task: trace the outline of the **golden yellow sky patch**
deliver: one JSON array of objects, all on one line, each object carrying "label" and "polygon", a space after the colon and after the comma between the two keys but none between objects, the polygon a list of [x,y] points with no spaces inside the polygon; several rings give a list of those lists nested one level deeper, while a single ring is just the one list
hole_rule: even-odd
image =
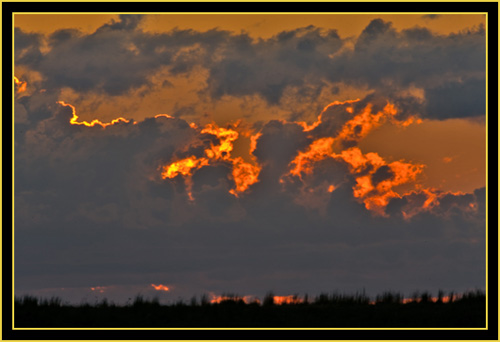
[{"label": "golden yellow sky patch", "polygon": [[[141,25],[145,31],[158,32],[164,32],[174,28],[204,31],[215,28],[232,31],[238,33],[242,31],[248,32],[253,38],[268,38],[284,30],[290,30],[311,25],[328,29],[336,29],[342,38],[359,35],[372,19],[381,18],[392,23],[396,29],[405,29],[418,25],[443,34],[455,32],[486,22],[485,14],[443,14],[431,19],[421,14],[329,14],[322,13],[314,14],[244,14],[238,13],[218,14],[205,13],[201,14],[153,14],[148,16]],[[14,19],[15,26],[29,32],[40,32],[48,34],[62,28],[75,28],[87,33],[92,32],[102,25],[118,18],[118,14],[46,14],[40,13],[38,14],[15,14]]]},{"label": "golden yellow sky patch", "polygon": [[459,31],[472,26],[485,22],[485,17],[481,15],[444,15],[434,19],[422,18],[422,14],[398,14],[394,15],[374,14],[248,14],[220,14],[214,15],[201,14],[197,15],[154,15],[147,18],[143,26],[148,30],[159,32],[177,27],[181,29],[186,29],[190,28],[205,31],[217,27],[221,29],[239,32],[243,30],[247,32],[253,37],[269,38],[284,30],[290,30],[311,25],[328,29],[336,29],[342,38],[359,35],[366,26],[374,19],[381,18],[387,21],[391,21],[397,29],[403,29],[413,27],[417,25],[427,27],[431,30],[446,34]]},{"label": "golden yellow sky patch", "polygon": [[40,32],[45,34],[49,34],[59,29],[68,28],[78,29],[85,33],[94,32],[99,27],[113,19],[118,19],[118,15],[111,15],[107,14],[103,15],[99,14],[47,14],[40,13],[36,14],[14,14],[14,26],[19,27],[28,32]]},{"label": "golden yellow sky patch", "polygon": [[444,191],[455,191],[472,192],[476,189],[486,185],[486,150],[485,127],[484,122],[478,122],[467,119],[450,119],[440,121],[436,120],[425,120],[420,124],[414,124],[404,128],[389,124],[386,124],[371,132],[359,145],[364,153],[375,152],[384,158],[391,160],[398,160],[402,159],[425,164],[423,185],[438,188]]}]

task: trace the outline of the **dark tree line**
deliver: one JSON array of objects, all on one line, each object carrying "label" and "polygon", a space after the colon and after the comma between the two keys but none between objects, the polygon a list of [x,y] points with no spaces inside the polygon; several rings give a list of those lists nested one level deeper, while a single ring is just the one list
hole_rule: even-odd
[{"label": "dark tree line", "polygon": [[372,300],[363,294],[350,295],[332,294],[321,294],[312,300],[296,296],[287,303],[277,304],[273,294],[268,294],[261,303],[256,301],[248,303],[238,296],[225,296],[225,300],[212,304],[205,295],[198,300],[194,296],[188,304],[182,301],[168,305],[161,305],[158,299],[149,300],[139,296],[126,305],[118,305],[109,302],[105,299],[94,304],[81,304],[76,306],[63,303],[60,298],[41,299],[31,296],[27,296],[15,299],[14,314],[14,327],[143,327],[147,328],[160,327],[219,327],[223,328],[236,327],[276,327],[316,328],[327,327],[363,328],[378,327],[396,328],[400,327],[417,328],[428,328],[432,327],[451,328],[461,327],[465,328],[486,327],[486,296],[482,291],[468,292],[461,296],[440,294],[435,299],[427,292],[414,294],[410,301],[397,293],[386,292]]}]

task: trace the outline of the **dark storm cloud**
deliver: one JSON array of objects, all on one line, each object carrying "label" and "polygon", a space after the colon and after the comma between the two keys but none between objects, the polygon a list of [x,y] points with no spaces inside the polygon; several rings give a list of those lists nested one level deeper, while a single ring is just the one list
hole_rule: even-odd
[{"label": "dark storm cloud", "polygon": [[[400,31],[393,28],[391,23],[376,18],[363,31],[357,39],[353,50],[348,49],[340,50],[347,42],[341,39],[334,30],[324,34],[318,28],[310,27],[281,33],[271,39],[254,43],[248,40],[243,44],[231,47],[224,53],[225,57],[210,67],[209,89],[213,95],[218,97],[225,94],[237,96],[259,93],[270,103],[275,104],[279,102],[286,87],[301,86],[313,83],[319,90],[326,85],[321,81],[342,82],[356,86],[366,86],[397,100],[399,91],[413,85],[424,89],[431,97],[436,97],[442,87],[448,88],[459,79],[468,87],[476,82],[485,82],[485,30],[481,27],[465,32],[446,36],[435,34],[425,28],[417,27]],[[433,102],[421,104],[417,107],[420,114],[437,118],[453,116],[462,117],[462,112],[469,112],[468,116],[483,115],[484,111],[477,107],[477,102],[485,98],[484,88],[482,93],[477,92],[461,98],[464,105],[460,113],[455,113],[454,95],[448,94],[440,100],[441,107],[436,113]]]},{"label": "dark storm cloud", "polygon": [[[333,30],[326,34],[314,27],[281,33],[271,39],[254,43],[247,40],[243,45],[230,47],[224,54],[225,58],[209,67],[210,75],[208,86],[213,96],[260,94],[270,103],[278,103],[287,87],[313,85],[320,89],[326,85],[322,81],[341,82],[355,86],[367,86],[395,101],[404,102],[399,92],[413,86],[423,89],[430,98],[422,103],[416,101],[413,107],[407,108],[424,116],[440,118],[484,115],[484,105],[480,105],[485,97],[485,88],[476,86],[485,83],[485,29],[480,27],[456,34],[440,35],[419,27],[398,31],[391,24],[380,19],[375,19],[368,25],[357,39],[353,50],[340,48],[348,41],[342,40]],[[461,96],[460,111],[455,104],[455,97],[468,91],[467,96]],[[434,97],[440,97],[440,107],[436,108]],[[457,81],[464,90],[460,92]]]},{"label": "dark storm cloud", "polygon": [[479,79],[471,78],[455,82],[450,82],[436,87],[427,93],[427,107],[426,109],[430,116],[438,115],[441,118],[463,117],[484,115],[486,111],[486,99],[485,95],[486,83],[485,79]]},{"label": "dark storm cloud", "polygon": [[[425,202],[427,198],[423,193],[415,192],[411,193],[400,198],[395,198],[391,200],[386,210],[392,217],[398,217],[403,218],[405,213],[411,215],[416,213],[417,222],[424,220],[434,221],[438,217],[442,219],[443,226],[439,228],[447,227],[455,232],[448,237],[458,239],[463,238],[472,239],[476,238],[484,239],[484,235],[481,236],[477,234],[483,230],[485,222],[485,188],[475,189],[474,194],[466,193],[448,193],[438,192],[438,205],[431,208],[427,212],[412,213],[411,208],[416,204]],[[424,229],[434,230],[437,227],[428,226],[426,224]]]},{"label": "dark storm cloud", "polygon": [[[184,179],[160,180],[158,167],[193,145],[210,143],[205,134],[199,135],[183,120],[166,118],[148,119],[137,124],[121,124],[104,129],[69,125],[70,107],[55,106],[53,116],[43,120],[27,132],[25,141],[16,151],[15,221],[16,225],[16,286],[19,291],[47,288],[128,285],[135,286],[158,282],[173,283],[177,288],[173,296],[189,297],[206,291],[250,293],[261,296],[271,288],[278,293],[316,292],[336,290],[350,292],[364,288],[374,294],[391,288],[408,294],[417,289],[460,291],[484,286],[484,187],[473,194],[445,195],[440,199],[440,205],[429,212],[418,213],[408,221],[400,214],[410,202],[425,201],[425,196],[409,196],[392,209],[390,218],[375,217],[351,194],[355,181],[344,164],[331,160],[322,161],[306,181],[312,187],[332,182],[337,185],[335,191],[306,199],[310,203],[324,201],[324,208],[306,206],[296,198],[311,196],[299,181],[281,187],[278,177],[288,170],[288,160],[307,145],[308,140],[297,124],[272,121],[263,127],[256,151],[259,162],[263,163],[264,178],[238,199],[227,192],[233,186],[228,165],[223,162],[198,170],[193,176],[194,202],[187,200]],[[79,302],[84,295],[79,294],[70,299]],[[476,203],[478,209],[463,210]],[[390,176],[381,171],[380,179]]]},{"label": "dark storm cloud", "polygon": [[14,52],[14,56],[16,63],[29,65],[38,63],[42,57],[40,50],[41,45],[43,36],[39,34],[35,33],[27,33],[18,28],[15,28],[14,33],[15,48]]},{"label": "dark storm cloud", "polygon": [[227,94],[236,96],[240,95],[259,94],[272,104],[278,104],[286,87],[305,85],[309,78],[314,78],[322,73],[324,66],[329,64],[329,55],[336,52],[342,47],[342,41],[335,30],[322,33],[320,29],[310,26],[292,31],[285,31],[270,39],[253,42],[248,39],[237,45],[230,45],[224,54],[225,58],[211,66],[208,82],[211,93],[217,97]]},{"label": "dark storm cloud", "polygon": [[[326,160],[324,167],[314,174],[315,182],[331,181],[342,182],[335,191],[325,197],[325,209],[322,215],[294,200],[300,192],[300,183],[290,187],[269,186],[276,178],[256,184],[239,199],[227,193],[232,186],[229,167],[223,162],[198,170],[193,177],[193,203],[186,198],[182,176],[171,180],[160,180],[158,165],[170,162],[176,153],[206,140],[182,120],[165,118],[149,119],[137,124],[120,124],[103,129],[69,125],[70,108],[57,106],[51,118],[40,121],[36,127],[28,132],[23,146],[16,150],[15,220],[16,224],[16,285],[18,291],[45,288],[136,285],[161,282],[172,283],[177,289],[174,296],[189,296],[208,291],[219,293],[226,291],[262,295],[271,288],[278,293],[340,290],[349,292],[364,287],[373,294],[391,288],[408,293],[416,289],[436,289],[457,290],[482,286],[484,258],[484,224],[471,212],[466,221],[454,207],[467,205],[482,194],[443,197],[443,209],[448,215],[430,213],[418,215],[408,221],[396,215],[390,218],[375,218],[352,195],[353,179],[342,164]],[[287,161],[308,142],[296,125],[273,121],[264,127],[256,152],[259,162],[271,164],[275,175],[287,170]],[[312,285],[304,279],[316,279]]]},{"label": "dark storm cloud", "polygon": [[[62,29],[53,33],[47,39],[50,50],[42,55],[39,50],[41,37],[27,34],[16,28],[16,52],[20,51],[16,58],[16,65],[26,65],[48,77],[43,87],[53,89],[69,87],[77,91],[103,91],[111,95],[123,94],[129,90],[148,84],[148,78],[162,66],[172,67],[172,73],[188,71],[193,65],[201,63],[195,51],[183,53],[178,50],[198,44],[206,48],[201,52],[210,55],[212,45],[218,46],[227,39],[228,33],[221,31],[213,31],[202,34],[191,30],[175,31],[165,34],[153,34],[145,33],[138,28],[142,16],[121,15],[120,20],[104,25],[91,34],[85,34],[77,30]],[[18,36],[21,46],[17,47]]]},{"label": "dark storm cloud", "polygon": [[[461,33],[446,36],[434,34],[427,29],[418,27],[397,32],[391,24],[377,18],[369,24],[357,39],[355,49],[339,56],[332,61],[333,79],[339,77],[347,82],[366,83],[386,96],[398,98],[398,91],[412,85],[425,90],[426,101],[418,109],[421,115],[436,118],[441,118],[484,115],[484,105],[480,105],[485,98],[485,32],[483,27]],[[461,108],[457,110],[456,102],[458,97],[465,94],[459,100]],[[439,97],[440,108],[436,108],[436,97]],[[459,79],[460,86],[456,87]],[[476,87],[481,84],[482,88]]]},{"label": "dark storm cloud", "polygon": [[[338,66],[346,68],[344,76],[352,80],[359,80],[374,85],[379,85],[385,81],[391,81],[402,87],[414,83],[420,86],[428,87],[436,81],[447,82],[454,77],[465,76],[471,73],[479,73],[484,79],[485,69],[485,30],[481,27],[464,33],[445,35],[434,34],[427,29],[418,27],[403,30],[399,32],[393,28],[391,23],[376,18],[368,25],[357,39],[354,50],[338,57]],[[341,68],[336,69],[342,74]]]},{"label": "dark storm cloud", "polygon": [[[33,213],[46,217],[57,217],[62,221],[75,219],[81,216],[91,217],[92,208],[106,208],[110,213],[102,212],[100,216],[113,220],[112,212],[118,210],[114,215],[117,220],[126,216],[131,204],[130,199],[138,201],[148,183],[148,179],[154,179],[161,161],[167,162],[175,151],[192,139],[192,130],[185,122],[174,119],[149,119],[135,125],[124,123],[109,127],[104,130],[100,127],[89,127],[70,125],[68,120],[72,117],[71,108],[59,106],[54,108],[54,116],[41,121],[32,129],[25,132],[24,141],[16,149],[16,197],[28,205],[25,211],[29,213],[29,206],[39,207],[37,203],[31,203],[38,198],[31,193],[39,193],[46,206],[52,206]],[[25,219],[24,215],[20,215],[21,222]],[[99,215],[95,215],[96,221],[100,220]],[[23,207],[19,205],[18,210],[23,211]]]},{"label": "dark storm cloud", "polygon": [[255,185],[258,187],[274,187],[279,185],[278,180],[286,171],[290,162],[299,150],[303,150],[311,143],[311,139],[304,133],[302,127],[294,123],[286,123],[276,120],[272,120],[265,125],[260,131],[261,135],[257,142],[256,149],[253,154],[257,157],[258,160],[263,166],[260,176],[261,183],[266,185]]}]

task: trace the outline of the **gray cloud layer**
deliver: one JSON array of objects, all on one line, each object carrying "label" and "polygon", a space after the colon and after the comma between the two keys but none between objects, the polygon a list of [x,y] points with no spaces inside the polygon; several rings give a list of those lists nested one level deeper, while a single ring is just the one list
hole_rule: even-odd
[{"label": "gray cloud layer", "polygon": [[[188,201],[183,177],[161,180],[158,167],[178,157],[193,154],[201,156],[203,149],[193,148],[211,142],[181,119],[150,118],[136,124],[122,123],[106,128],[69,125],[70,108],[57,105],[51,107],[53,115],[28,128],[16,149],[15,172],[15,243],[16,291],[28,291],[43,288],[60,288],[167,283],[176,287],[175,295],[188,296],[210,291],[262,295],[271,289],[278,293],[311,293],[330,290],[355,291],[364,288],[373,293],[391,289],[406,292],[427,289],[435,292],[439,289],[460,291],[484,286],[485,189],[477,190],[474,194],[446,195],[433,210],[421,213],[407,221],[401,211],[413,203],[425,201],[418,193],[391,202],[388,207],[390,218],[376,217],[352,196],[355,181],[344,164],[331,160],[322,161],[308,181],[311,187],[324,182],[342,183],[335,191],[309,198],[308,202],[321,201],[323,211],[305,205],[298,199],[307,195],[300,182],[281,185],[278,178],[287,171],[289,161],[310,142],[298,125],[272,121],[262,128],[255,155],[263,166],[261,180],[238,199],[227,192],[234,186],[229,166],[224,161],[198,170],[193,177],[195,202]],[[391,175],[382,168],[375,178],[385,179]],[[23,97],[27,109],[36,97]],[[478,205],[480,210],[465,210],[471,203]],[[36,112],[28,111],[28,117],[37,116]],[[73,301],[82,299],[74,294]]]}]

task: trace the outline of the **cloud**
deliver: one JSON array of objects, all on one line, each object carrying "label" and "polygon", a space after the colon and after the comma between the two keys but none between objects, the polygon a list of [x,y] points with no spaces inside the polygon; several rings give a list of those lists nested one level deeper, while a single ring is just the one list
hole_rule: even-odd
[{"label": "cloud", "polygon": [[[206,147],[217,145],[224,141],[193,127],[183,120],[162,116],[135,123],[119,122],[106,128],[71,125],[72,109],[60,104],[55,106],[52,117],[42,120],[27,132],[22,146],[16,150],[16,185],[15,200],[16,240],[16,284],[19,289],[82,286],[114,286],[127,279],[128,284],[155,284],[161,281],[177,286],[168,293],[189,297],[195,292],[232,290],[247,294],[262,295],[271,287],[277,291],[350,290],[368,285],[370,291],[379,292],[391,287],[403,291],[424,288],[464,289],[484,285],[480,282],[484,255],[484,189],[472,194],[414,192],[391,200],[387,207],[387,217],[376,217],[354,193],[360,177],[369,174],[375,186],[397,179],[396,164],[386,163],[374,168],[360,166],[358,175],[349,170],[355,166],[342,160],[326,159],[315,164],[312,174],[280,183],[281,176],[290,170],[292,159],[312,143],[302,124],[272,120],[261,128],[254,154],[263,169],[258,181],[237,198],[229,192],[234,186],[231,173],[232,164],[222,160],[196,170],[192,175],[194,201],[188,199],[184,178],[161,179],[161,167],[170,163],[178,156],[195,153],[200,157]],[[457,256],[465,266],[458,271],[451,256]],[[434,195],[428,210],[419,209]],[[318,279],[312,288],[304,279]],[[455,248],[465,253],[458,257]],[[427,276],[436,282],[424,282]],[[397,262],[388,255],[398,255]]]},{"label": "cloud", "polygon": [[98,31],[111,30],[133,30],[137,28],[141,21],[144,17],[144,15],[132,14],[119,14],[119,21],[112,20],[111,24],[106,24],[100,27]]},{"label": "cloud", "polygon": [[[463,76],[474,72],[479,73],[484,77],[485,67],[485,51],[484,28],[479,27],[475,30],[458,34],[442,35],[434,34],[426,28],[417,27],[403,30],[399,32],[394,29],[391,24],[380,19],[374,19],[365,29],[358,38],[353,50],[337,57],[339,66],[346,67],[345,74],[351,80],[362,80],[373,85],[378,85],[382,82],[391,82],[395,86],[401,86],[408,85],[412,82],[419,86],[428,87],[438,79],[442,82],[448,82],[459,75]],[[454,57],[458,55],[462,56],[458,60]]]},{"label": "cloud", "polygon": [[[51,34],[47,39],[48,51],[42,54],[40,50],[40,35],[26,34],[16,27],[16,42],[20,41],[19,53],[16,59],[16,64],[29,66],[46,76],[44,87],[54,89],[69,87],[80,92],[103,91],[110,95],[119,95],[143,85],[148,85],[153,72],[164,66],[172,66],[172,74],[185,71],[193,67],[193,63],[199,63],[196,50],[185,50],[201,44],[206,50],[200,51],[209,55],[211,44],[217,45],[228,34],[222,31],[202,34],[188,30],[155,35],[143,32],[139,26],[142,16],[128,15],[121,15],[119,20],[102,26],[93,33],[85,34],[77,30],[62,29]],[[26,48],[30,55],[20,55]],[[188,51],[192,61],[187,61]]]},{"label": "cloud", "polygon": [[39,62],[42,57],[40,49],[42,44],[42,35],[35,33],[27,33],[18,28],[14,28],[14,39],[15,43],[14,56],[16,63],[23,64],[35,64]]},{"label": "cloud", "polygon": [[[460,82],[450,82],[434,88],[427,93],[427,101],[426,112],[431,116],[438,116],[441,118],[465,117],[485,115],[486,111],[486,97],[485,90],[486,86],[485,79],[478,79],[473,78],[461,80]],[[447,99],[454,99],[449,101]]]},{"label": "cloud", "polygon": [[336,31],[329,31],[325,33],[313,26],[289,31],[285,31],[270,39],[254,42],[247,38],[241,43],[228,46],[223,53],[224,58],[210,66],[210,76],[208,80],[209,91],[214,96],[230,95],[237,96],[259,94],[271,104],[277,104],[287,87],[302,86],[312,78],[320,74],[324,65],[329,63],[328,55],[336,52],[342,47],[342,42]]},{"label": "cloud", "polygon": [[[225,96],[237,97],[258,95],[270,105],[285,105],[286,95],[294,89],[310,89],[305,96],[314,102],[325,88],[335,89],[334,83],[360,88],[366,87],[395,101],[401,100],[401,92],[416,95],[407,89],[420,89],[421,93],[411,108],[423,117],[442,118],[484,115],[485,81],[485,30],[482,26],[449,35],[436,34],[426,28],[418,27],[398,31],[388,22],[378,18],[370,22],[354,42],[350,39],[342,39],[335,30],[325,30],[312,26],[282,32],[268,39],[253,40],[244,33],[236,34],[215,29],[205,32],[190,30],[175,30],[164,33],[152,33],[141,30],[141,16],[121,15],[119,20],[104,25],[93,33],[86,34],[76,30],[59,30],[48,37],[26,33],[16,27],[16,65],[25,66],[38,71],[45,77],[43,87],[51,90],[68,87],[79,93],[104,93],[113,96],[121,96],[143,87],[146,93],[152,85],[152,76],[166,67],[170,76],[195,72],[200,67],[207,72],[206,84],[203,92],[215,101]],[[48,42],[44,52],[41,46],[43,41]],[[405,96],[408,101],[413,96]]]},{"label": "cloud", "polygon": [[430,19],[432,20],[437,19],[441,17],[441,15],[435,14],[425,14],[427,15],[423,15],[422,18],[426,19]]},{"label": "cloud", "polygon": [[265,187],[269,186],[273,187],[277,186],[279,178],[286,172],[288,165],[298,151],[306,147],[310,142],[302,127],[294,123],[288,123],[275,120],[270,120],[260,131],[260,135],[257,141],[256,148],[253,153],[257,159],[263,166],[260,178]]}]

